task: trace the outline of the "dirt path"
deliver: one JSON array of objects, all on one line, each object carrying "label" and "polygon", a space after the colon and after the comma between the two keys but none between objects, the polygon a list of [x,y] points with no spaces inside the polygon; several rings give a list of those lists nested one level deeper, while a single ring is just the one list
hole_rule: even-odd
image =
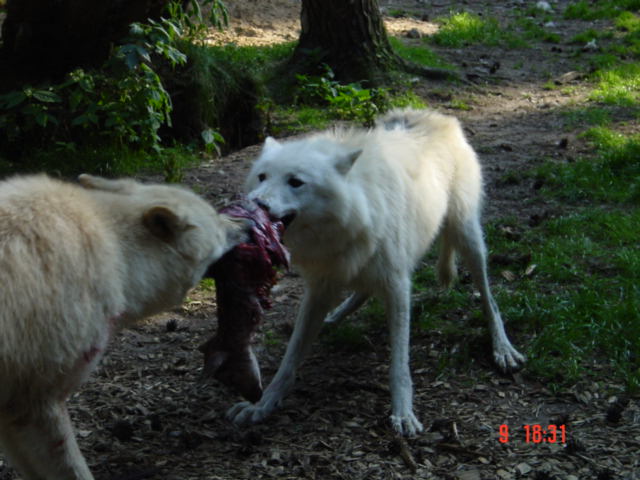
[{"label": "dirt path", "polygon": [[[608,422],[623,386],[609,384],[604,366],[571,390],[554,394],[544,385],[527,378],[526,372],[503,377],[491,367],[486,329],[470,328],[470,334],[461,340],[441,331],[415,331],[412,349],[416,412],[429,430],[418,438],[399,441],[388,428],[387,335],[381,321],[359,318],[354,321],[371,323],[366,336],[355,345],[328,340],[325,334],[304,366],[294,393],[285,401],[285,407],[264,424],[238,430],[225,419],[225,410],[240,399],[215,382],[204,383],[199,379],[202,357],[196,348],[211,335],[216,324],[214,296],[201,291],[179,308],[119,335],[97,374],[70,402],[81,446],[98,479],[229,480],[269,478],[288,479],[528,479],[640,479],[640,407],[632,401],[618,422]],[[514,52],[484,47],[439,52],[474,78],[474,86],[461,88],[443,84],[417,84],[416,89],[433,107],[460,117],[485,166],[487,193],[486,218],[513,216],[525,229],[531,216],[552,214],[555,207],[539,196],[534,183],[509,175],[549,157],[567,162],[585,148],[573,132],[562,129],[562,112],[585,93],[582,86],[562,76],[575,68],[574,46],[562,43],[556,52],[551,46]],[[296,39],[299,1],[228,1],[233,20],[230,31],[217,39],[256,44]],[[274,309],[267,313],[257,353],[267,380],[273,375],[281,357],[301,291],[299,279],[290,274],[274,290]],[[185,180],[219,206],[235,195],[259,146],[254,146],[188,172]],[[387,11],[404,9],[433,17],[448,13],[454,4],[446,1],[426,2],[403,0],[380,2]],[[527,443],[522,425],[564,425],[566,441]],[[525,2],[463,2],[464,8],[506,17]],[[387,28],[397,36],[413,28],[429,34],[436,26],[416,18],[388,19]],[[441,364],[442,353],[466,347],[470,338],[474,361],[470,368]],[[555,79],[572,89],[545,89],[544,84]],[[465,100],[471,110],[452,110],[455,98]],[[0,462],[0,480],[15,478]],[[469,312],[451,312],[452,318],[467,321]],[[436,289],[418,308],[438,300]],[[501,427],[510,429],[508,441],[500,442]],[[557,21],[559,32],[578,27]],[[489,73],[497,61],[500,68]]]}]

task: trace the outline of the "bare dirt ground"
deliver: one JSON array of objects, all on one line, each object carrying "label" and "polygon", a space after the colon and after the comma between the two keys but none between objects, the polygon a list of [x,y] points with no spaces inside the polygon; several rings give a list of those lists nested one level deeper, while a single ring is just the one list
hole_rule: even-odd
[{"label": "bare dirt ground", "polygon": [[[359,349],[321,338],[302,369],[295,391],[266,423],[239,430],[225,418],[225,411],[241,398],[214,381],[201,382],[202,356],[197,349],[216,329],[215,300],[212,293],[197,292],[181,307],[122,333],[113,343],[99,371],[69,402],[82,449],[97,479],[231,480],[268,478],[289,479],[536,479],[640,479],[640,407],[634,398],[613,423],[623,386],[610,383],[606,366],[594,365],[592,375],[571,389],[554,393],[523,371],[509,376],[497,373],[490,362],[487,330],[472,327],[462,339],[438,330],[413,332],[412,351],[416,411],[428,430],[417,438],[399,440],[389,429],[388,351],[386,330],[375,320]],[[460,117],[485,166],[487,193],[486,219],[512,216],[524,230],[532,220],[554,215],[558,207],[541,198],[533,182],[508,180],[509,174],[530,167],[546,157],[568,162],[586,148],[573,132],[562,128],[562,115],[585,90],[569,73],[576,68],[575,45],[563,43],[518,51],[481,47],[437,51],[473,79],[473,85],[461,87],[416,80],[416,90],[433,107]],[[263,44],[297,39],[299,1],[228,1],[232,27],[211,41]],[[284,350],[301,292],[300,279],[290,274],[273,290],[274,308],[267,313],[256,348],[267,381],[273,376]],[[526,2],[469,1],[461,2],[381,1],[384,10],[405,9],[418,17],[387,18],[387,29],[399,37],[414,28],[427,35],[437,27],[424,19],[447,14],[453,6],[506,18]],[[216,204],[223,205],[235,195],[259,146],[253,146],[189,171],[184,180]],[[535,424],[566,426],[566,441],[527,443],[522,426]],[[470,367],[440,366],[441,353],[461,348],[460,342],[472,342],[474,362]],[[555,28],[566,39],[587,25],[557,19]],[[414,308],[427,308],[439,298],[435,285],[433,293]],[[516,346],[524,343],[515,325],[506,324]],[[0,461],[0,480],[17,479]],[[455,99],[465,100],[471,110],[451,110]],[[510,436],[506,444],[498,441],[502,425],[509,427]],[[549,90],[542,87],[548,80],[557,80],[564,88]],[[451,312],[451,317],[464,323],[470,312]],[[566,2],[551,2],[558,12]]]}]

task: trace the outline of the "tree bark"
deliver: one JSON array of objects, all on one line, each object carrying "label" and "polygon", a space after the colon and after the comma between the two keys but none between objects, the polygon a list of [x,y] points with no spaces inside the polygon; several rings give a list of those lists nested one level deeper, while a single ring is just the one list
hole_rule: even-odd
[{"label": "tree bark", "polygon": [[395,55],[388,41],[377,0],[302,0],[301,33],[298,45],[291,60],[302,70],[310,70],[324,63],[330,66],[338,79],[345,81],[375,80],[385,75],[395,63]]},{"label": "tree bark", "polygon": [[50,80],[58,80],[75,67],[92,67],[101,65],[109,55],[112,45],[127,35],[129,26],[133,22],[159,17],[169,0],[102,0],[98,1],[76,0],[7,0],[7,15],[2,28],[2,45],[0,49],[0,67],[3,73],[0,79],[0,92],[13,89],[23,84],[33,84]]},{"label": "tree bark", "polygon": [[290,62],[293,69],[303,73],[320,73],[322,64],[329,64],[337,79],[346,82],[358,82],[365,81],[375,85],[384,81],[393,69],[400,70],[438,80],[458,78],[455,73],[445,70],[426,67],[411,63],[399,57],[393,50],[389,42],[377,0],[302,0],[301,25],[301,32],[298,44]]}]

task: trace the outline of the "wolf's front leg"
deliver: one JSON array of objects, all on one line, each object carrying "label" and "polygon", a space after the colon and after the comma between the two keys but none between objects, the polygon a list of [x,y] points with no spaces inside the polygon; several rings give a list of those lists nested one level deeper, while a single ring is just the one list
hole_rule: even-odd
[{"label": "wolf's front leg", "polygon": [[293,387],[297,369],[309,352],[313,342],[317,337],[323,324],[324,318],[334,303],[337,296],[332,289],[321,287],[308,287],[305,293],[285,355],[273,380],[264,392],[262,397],[257,403],[241,402],[232,407],[226,415],[236,424],[241,425],[261,422],[280,406],[281,402]]},{"label": "wolf's front leg", "polygon": [[411,282],[408,274],[402,278],[392,279],[389,283],[386,299],[386,307],[390,333],[391,348],[390,379],[390,385],[392,405],[392,411],[390,419],[393,427],[399,434],[407,436],[415,435],[423,430],[423,426],[415,416],[413,410],[413,389],[409,361],[410,335],[410,300]]},{"label": "wolf's front leg", "polygon": [[30,407],[29,411],[19,416],[0,417],[0,444],[11,462],[21,474],[24,480],[94,480],[78,447],[65,402],[61,400],[48,400]]}]

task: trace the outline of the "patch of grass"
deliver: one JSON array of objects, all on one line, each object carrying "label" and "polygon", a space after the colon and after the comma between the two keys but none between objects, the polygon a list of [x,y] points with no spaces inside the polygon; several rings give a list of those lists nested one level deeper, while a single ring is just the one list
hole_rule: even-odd
[{"label": "patch of grass", "polygon": [[624,12],[617,17],[615,22],[615,26],[618,31],[624,32],[621,41],[615,42],[610,45],[608,49],[609,52],[620,57],[632,57],[636,58],[640,57],[640,17],[630,12]]},{"label": "patch of grass", "polygon": [[406,10],[402,9],[391,9],[387,12],[389,16],[395,18],[403,18],[409,16],[409,14]]},{"label": "patch of grass", "polygon": [[540,21],[526,16],[519,16],[515,22],[515,26],[519,29],[522,40],[518,41],[514,38],[512,42],[513,47],[523,47],[531,45],[527,42],[536,41],[542,41],[548,43],[560,43],[561,37],[559,34],[552,32],[540,25]]},{"label": "patch of grass", "polygon": [[611,123],[611,113],[609,109],[596,106],[589,106],[565,112],[564,114],[565,126],[571,129],[580,127],[585,125],[590,126],[605,126]]},{"label": "patch of grass", "polygon": [[280,106],[274,108],[272,113],[273,119],[269,134],[278,136],[285,132],[296,133],[300,133],[315,129],[320,130],[328,128],[334,119],[330,112],[325,108],[309,106],[299,106],[295,107],[289,106]]},{"label": "patch of grass", "polygon": [[528,348],[529,361],[527,371],[556,385],[571,384],[592,367],[594,362],[607,366],[613,379],[626,382],[629,389],[637,391],[640,384],[640,297],[637,268],[640,264],[640,253],[636,251],[637,235],[635,226],[640,220],[640,212],[637,208],[629,211],[614,211],[598,208],[580,210],[571,215],[551,220],[528,232],[517,243],[505,238],[496,224],[488,228],[487,235],[492,248],[512,254],[532,254],[531,262],[537,265],[535,276],[522,276],[506,288],[497,288],[497,299],[512,328],[522,328],[534,334]]},{"label": "patch of grass", "polygon": [[198,286],[199,289],[205,292],[213,293],[216,289],[215,287],[215,283],[214,279],[210,278],[203,278],[200,282]]},{"label": "patch of grass", "polygon": [[626,10],[636,10],[640,9],[640,0],[601,0],[594,2],[583,0],[572,3],[566,7],[563,15],[565,19],[593,20],[600,19],[609,19],[617,17],[620,13]]},{"label": "patch of grass", "polygon": [[522,46],[522,41],[510,32],[503,29],[496,18],[491,17],[487,18],[480,17],[479,15],[468,12],[452,13],[449,17],[437,19],[441,26],[439,31],[430,37],[433,42],[438,45],[448,47],[459,48],[464,46],[481,44],[491,46],[506,45],[512,48],[518,46]]},{"label": "patch of grass", "polygon": [[454,98],[449,102],[448,107],[456,110],[467,111],[472,110],[472,106],[466,101],[462,99],[456,98]]},{"label": "patch of grass", "polygon": [[611,38],[613,34],[610,32],[604,32],[598,31],[594,29],[587,29],[571,38],[570,43],[582,45],[586,44],[593,40],[597,40],[605,38]]},{"label": "patch of grass", "polygon": [[636,63],[625,63],[609,69],[597,71],[594,76],[598,84],[596,88],[590,95],[590,99],[611,105],[626,106],[635,106],[640,98],[640,64]]},{"label": "patch of grass", "polygon": [[389,40],[392,47],[395,52],[402,57],[407,60],[417,64],[429,67],[440,68],[454,70],[454,66],[448,63],[425,45],[415,46],[410,46],[406,45],[399,39],[395,37],[390,37]]},{"label": "patch of grass", "polygon": [[637,15],[629,11],[625,11],[620,13],[615,20],[615,27],[619,30],[629,32],[635,32],[640,30],[640,17]]},{"label": "patch of grass", "polygon": [[389,106],[395,108],[406,108],[423,109],[428,107],[425,101],[411,90],[403,91],[391,94],[389,100]]},{"label": "patch of grass", "polygon": [[628,137],[604,127],[595,127],[586,131],[584,135],[592,144],[597,154],[596,158],[583,158],[571,164],[557,164],[549,161],[537,170],[536,174],[551,194],[573,202],[588,200],[610,203],[627,202],[636,204],[640,202],[640,134]]},{"label": "patch of grass", "polygon": [[592,56],[589,60],[591,64],[594,71],[605,69],[609,69],[619,64],[620,62],[620,57],[612,53],[603,53],[596,55]]},{"label": "patch of grass", "polygon": [[[517,285],[513,292],[499,298],[505,309],[511,309],[510,318],[516,314],[534,329],[536,336],[530,346],[532,354],[529,368],[536,374],[560,383],[572,381],[595,364],[605,365],[617,380],[624,380],[631,391],[638,391],[640,387],[640,295],[639,281],[640,253],[637,248],[637,227],[640,223],[640,135],[625,136],[606,127],[594,127],[584,134],[595,150],[595,155],[569,164],[558,165],[550,162],[537,170],[538,177],[544,181],[547,194],[563,199],[580,202],[582,206],[570,214],[544,223],[519,242],[508,247],[531,253],[533,262],[538,266],[537,275]],[[607,121],[607,114],[597,109],[583,114]],[[490,233],[490,243],[501,248],[499,235],[494,231]],[[617,206],[625,202],[624,210]]]}]

